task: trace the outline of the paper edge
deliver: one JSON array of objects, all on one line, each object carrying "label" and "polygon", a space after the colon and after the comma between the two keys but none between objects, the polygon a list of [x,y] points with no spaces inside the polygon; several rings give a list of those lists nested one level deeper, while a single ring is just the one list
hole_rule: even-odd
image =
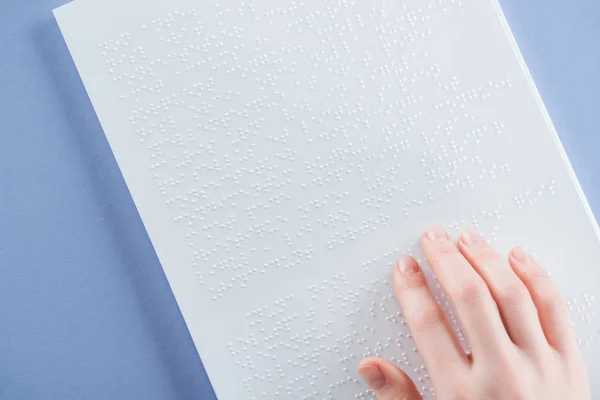
[{"label": "paper edge", "polygon": [[[61,18],[61,14],[67,9],[72,7],[75,2],[75,0],[66,3],[51,10],[57,22],[57,26],[58,24],[60,29],[60,24],[58,19]],[[64,36],[63,34],[63,38],[64,40]],[[62,29],[61,32],[62,34]]]},{"label": "paper edge", "polygon": [[[501,6],[498,0],[490,0],[497,15],[522,71],[525,75],[529,87],[533,94],[552,137],[569,175],[571,181],[580,199],[597,238],[600,244],[600,227],[572,165],[539,91],[531,74]],[[167,273],[153,244],[145,225],[144,220],[130,191],[125,176],[122,171],[107,136],[108,143],[122,178],[126,184],[129,194],[151,244],[171,291],[173,298],[185,325],[192,343],[201,362],[212,391],[217,399],[220,398],[212,381],[210,372],[204,366],[199,345],[196,341],[189,327],[174,290],[168,277]],[[61,25],[61,21],[63,13],[78,5],[84,0],[73,0],[51,10],[53,14],[71,58],[88,97],[93,107],[93,102],[75,61]],[[105,136],[102,121],[98,118],[101,127]],[[97,113],[94,107],[94,113]]]},{"label": "paper edge", "polygon": [[[161,271],[169,287],[173,299],[185,326],[189,337],[199,359],[212,392],[217,399],[220,398],[212,381],[211,374],[204,365],[201,354],[200,345],[195,339],[189,326],[175,292],[166,270],[148,232],[144,218],[140,212],[131,192],[125,176],[117,159],[110,140],[104,131],[104,127],[102,122],[98,115],[97,116],[98,121],[109,146],[109,147],[122,179],[125,183],[128,193],[143,227],[145,233],[149,240],[155,255],[159,262]],[[73,64],[81,81],[87,96],[94,109],[94,113],[98,114],[93,104],[93,101],[75,60],[61,24],[61,20],[63,17],[63,13],[68,11],[77,3],[81,2],[81,0],[75,0],[53,9],[52,13],[59,29],[64,43],[68,50]]]},{"label": "paper edge", "polygon": [[497,13],[506,35],[517,58],[517,60],[525,76],[548,128],[556,145],[574,187],[579,197],[583,204],[584,209],[591,223],[597,238],[600,244],[600,227],[577,176],[572,166],[571,162],[544,102],[520,49],[503,10],[499,0],[490,0]]}]

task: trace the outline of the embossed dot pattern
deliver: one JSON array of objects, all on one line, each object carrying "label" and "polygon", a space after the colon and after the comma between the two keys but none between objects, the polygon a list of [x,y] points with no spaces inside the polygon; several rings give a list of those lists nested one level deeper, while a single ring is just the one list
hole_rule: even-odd
[{"label": "embossed dot pattern", "polygon": [[454,0],[356,2],[351,0],[215,1],[200,5],[187,0],[157,1],[132,16],[116,17],[108,26],[100,8],[78,2],[57,12],[58,20],[219,398],[230,399],[373,399],[354,369],[364,356],[383,356],[395,362],[411,376],[425,399],[435,398],[432,383],[396,301],[391,282],[392,267],[401,254],[411,254],[426,268],[430,286],[466,352],[470,346],[455,312],[420,251],[419,236],[428,224],[440,221],[454,237],[467,227],[479,230],[489,242],[505,253],[515,243],[527,245],[553,274],[566,295],[581,347],[597,353],[600,333],[593,290],[586,261],[599,256],[596,233],[547,119],[492,1]]}]

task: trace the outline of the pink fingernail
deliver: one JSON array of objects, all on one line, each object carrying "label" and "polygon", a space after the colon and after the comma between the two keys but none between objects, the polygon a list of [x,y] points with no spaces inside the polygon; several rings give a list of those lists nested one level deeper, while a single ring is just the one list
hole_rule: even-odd
[{"label": "pink fingernail", "polygon": [[418,272],[419,271],[419,267],[415,260],[410,257],[406,256],[403,256],[398,262],[398,267],[400,271],[403,275],[412,275]]},{"label": "pink fingernail", "polygon": [[372,390],[377,391],[381,389],[385,386],[386,381],[385,377],[381,371],[375,365],[367,365],[359,366],[358,371],[361,376]]},{"label": "pink fingernail", "polygon": [[464,242],[467,246],[482,246],[488,244],[485,240],[481,235],[476,232],[472,230],[467,230],[461,236]]},{"label": "pink fingernail", "polygon": [[513,249],[512,254],[514,258],[518,261],[522,263],[526,263],[530,261],[531,257],[526,253],[524,249],[520,247],[517,247]]},{"label": "pink fingernail", "polygon": [[434,241],[445,240],[449,240],[449,237],[447,233],[444,229],[439,226],[432,226],[426,231],[425,236],[430,240]]}]

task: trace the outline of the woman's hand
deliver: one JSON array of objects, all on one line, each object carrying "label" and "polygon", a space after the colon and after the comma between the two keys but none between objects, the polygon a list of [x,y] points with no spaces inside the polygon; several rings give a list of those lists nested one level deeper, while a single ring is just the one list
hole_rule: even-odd
[{"label": "woman's hand", "polygon": [[[497,400],[590,400],[590,393],[587,375],[569,319],[566,304],[546,272],[519,247],[511,251],[507,262],[480,236],[473,232],[463,233],[456,244],[442,228],[434,226],[427,231],[422,240],[422,248],[431,267],[453,303],[470,342],[472,353],[468,355],[463,351],[444,314],[428,289],[424,275],[416,261],[406,256],[399,261],[393,273],[395,290],[418,350],[423,358],[432,380],[437,399],[446,400]],[[358,371],[380,400],[414,400],[422,398],[415,385],[401,369],[386,360],[368,357],[359,364]]]}]

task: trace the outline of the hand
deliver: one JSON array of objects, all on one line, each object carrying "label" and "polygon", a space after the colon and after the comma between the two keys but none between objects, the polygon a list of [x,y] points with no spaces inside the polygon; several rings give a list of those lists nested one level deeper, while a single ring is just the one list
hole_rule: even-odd
[{"label": "hand", "polygon": [[[422,248],[431,267],[453,303],[470,342],[472,353],[467,355],[460,346],[444,314],[428,289],[423,273],[415,260],[404,255],[393,272],[395,290],[418,350],[429,372],[437,399],[446,400],[590,400],[588,378],[570,322],[566,305],[547,273],[520,248],[513,249],[506,263],[481,236],[472,232],[463,233],[456,244],[442,228],[434,226],[427,231],[422,240]],[[376,358],[367,358],[360,363],[358,370],[379,400],[416,400],[422,398],[415,385],[401,369],[388,361]]]}]

